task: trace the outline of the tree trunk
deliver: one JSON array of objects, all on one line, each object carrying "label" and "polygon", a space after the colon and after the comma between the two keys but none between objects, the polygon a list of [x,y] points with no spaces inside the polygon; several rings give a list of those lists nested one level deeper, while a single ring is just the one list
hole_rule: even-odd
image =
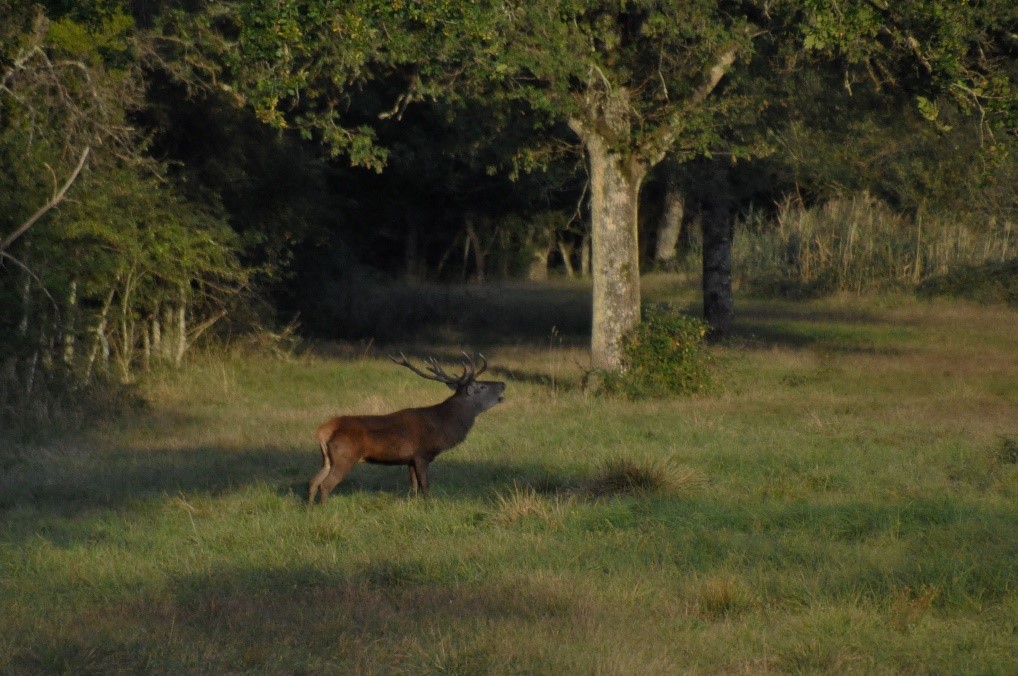
[{"label": "tree trunk", "polygon": [[108,365],[110,350],[108,340],[105,335],[108,313],[115,295],[115,289],[111,289],[107,296],[99,314],[96,324],[93,330],[95,334],[95,339],[86,364],[85,373],[85,381],[89,380],[97,357],[101,352],[103,357],[102,364],[102,369],[104,373]]},{"label": "tree trunk", "polygon": [[163,306],[163,317],[161,338],[160,341],[161,347],[159,352],[162,359],[167,363],[172,362],[173,346],[173,337],[172,330],[174,323],[173,307],[171,303],[167,302]]},{"label": "tree trunk", "polygon": [[573,252],[570,246],[568,246],[566,242],[559,238],[558,247],[565,269],[567,277],[571,279],[575,277],[575,270],[572,259]]},{"label": "tree trunk", "polygon": [[679,239],[682,231],[684,212],[684,200],[683,195],[675,175],[676,169],[669,163],[666,173],[666,181],[663,212],[657,232],[654,260],[657,266],[666,269],[674,267],[677,259]]},{"label": "tree trunk", "polygon": [[415,220],[408,215],[405,222],[407,226],[404,253],[404,275],[406,279],[411,280],[419,278],[424,267],[419,260],[419,230]]},{"label": "tree trunk", "polygon": [[539,242],[530,244],[530,259],[528,268],[527,279],[530,281],[545,281],[548,277],[548,247]]},{"label": "tree trunk", "polygon": [[162,353],[162,334],[160,320],[160,305],[158,304],[154,307],[151,323],[151,338],[153,358],[157,360]]},{"label": "tree trunk", "polygon": [[71,366],[75,352],[76,328],[77,302],[77,280],[72,280],[69,288],[62,330],[63,336],[62,335],[63,351],[62,357],[65,365]]},{"label": "tree trunk", "polygon": [[[474,226],[474,216],[468,214],[465,220],[465,227],[467,239],[473,250],[475,267],[474,268],[473,281],[477,283],[483,283],[485,278],[485,253],[481,245],[481,241]],[[467,262],[465,259],[465,267]]]},{"label": "tree trunk", "polygon": [[24,339],[27,335],[29,326],[29,318],[32,313],[31,290],[31,275],[25,270],[20,290],[19,289],[22,303],[22,315],[18,325],[18,336]]},{"label": "tree trunk", "polygon": [[142,370],[146,372],[150,371],[151,367],[152,344],[150,330],[151,323],[148,319],[142,320]]},{"label": "tree trunk", "polygon": [[120,350],[117,363],[120,369],[121,382],[128,383],[131,377],[131,364],[133,359],[135,346],[135,326],[131,311],[130,300],[135,281],[132,269],[125,276],[120,299]]},{"label": "tree trunk", "polygon": [[726,170],[715,166],[711,192],[712,198],[702,219],[703,235],[703,276],[702,280],[704,312],[704,318],[710,327],[711,339],[721,339],[729,334],[734,315],[734,302],[732,286],[732,250],[734,231],[733,211]]},{"label": "tree trunk", "polygon": [[596,132],[581,133],[590,165],[591,195],[593,318],[591,345],[593,368],[618,372],[622,367],[622,337],[640,321],[640,287],[638,233],[638,200],[640,185],[645,174],[643,165],[612,150],[608,143]]},{"label": "tree trunk", "polygon": [[174,365],[178,367],[182,364],[183,357],[188,347],[187,334],[187,321],[186,317],[187,297],[186,289],[181,288],[180,299],[180,304],[177,309],[176,313],[177,331],[177,339],[175,344]]}]

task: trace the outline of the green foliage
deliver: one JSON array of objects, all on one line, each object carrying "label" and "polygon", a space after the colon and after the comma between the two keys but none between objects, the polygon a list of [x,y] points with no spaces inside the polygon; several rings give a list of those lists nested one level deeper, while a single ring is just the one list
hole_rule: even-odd
[{"label": "green foliage", "polygon": [[[330,2],[304,0],[292,2],[215,2],[202,14],[169,14],[162,26],[185,51],[176,58],[183,80],[221,80],[264,121],[277,127],[297,127],[361,165],[379,169],[387,160],[386,150],[378,145],[374,127],[360,124],[357,116],[399,118],[407,105],[431,98],[454,102],[483,100],[498,105],[519,101],[528,109],[530,122],[538,128],[580,117],[592,124],[621,102],[621,117],[598,129],[614,148],[654,162],[677,143],[685,154],[712,145],[725,121],[760,103],[737,95],[714,106],[688,105],[697,96],[707,70],[727,51],[745,58],[752,54],[753,31],[737,3],[672,2],[663,8],[640,2],[630,6],[607,2],[579,3],[546,0],[505,7],[499,2],[459,3],[384,3],[362,0],[339,7]],[[362,94],[364,84],[388,80],[401,88],[386,102]]]},{"label": "green foliage", "polygon": [[851,0],[809,0],[804,3],[803,44],[807,51],[832,57],[844,64],[844,83],[848,89],[854,84],[871,84],[878,89],[889,83],[916,95],[925,116],[934,115],[928,104],[938,96],[948,97],[967,112],[978,112],[981,119],[1014,133],[1018,110],[1018,81],[1013,65],[1014,36],[1008,27],[1018,22],[1018,9],[1010,2],[989,2],[973,3],[942,0],[919,3],[876,3]]},{"label": "green foliage", "polygon": [[708,391],[712,383],[710,360],[705,345],[708,327],[703,321],[684,314],[670,304],[645,304],[642,321],[624,337],[623,354],[623,368],[621,372],[593,372],[600,380],[603,391],[608,394],[619,394],[634,399],[696,394]]},{"label": "green foliage", "polygon": [[[12,40],[3,42],[0,69],[4,84],[0,92],[0,239],[17,232],[0,254],[0,351],[4,375],[0,387],[3,416],[20,418],[30,428],[45,415],[64,420],[92,418],[88,402],[109,380],[130,381],[138,370],[157,362],[175,363],[211,323],[225,315],[230,298],[247,283],[249,271],[239,263],[240,242],[214,200],[192,201],[167,174],[167,168],[147,154],[147,140],[136,125],[144,100],[136,28],[129,14],[100,2],[71,8],[36,8],[0,28]],[[74,167],[83,168],[61,199],[56,192]],[[51,200],[53,206],[27,230],[29,215]]]}]

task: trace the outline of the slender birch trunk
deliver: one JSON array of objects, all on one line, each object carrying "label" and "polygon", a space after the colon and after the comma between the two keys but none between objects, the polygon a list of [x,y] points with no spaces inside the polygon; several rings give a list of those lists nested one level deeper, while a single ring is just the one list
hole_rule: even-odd
[{"label": "slender birch trunk", "polygon": [[108,365],[109,355],[110,351],[108,341],[105,335],[106,331],[107,319],[108,313],[115,295],[115,290],[111,289],[106,298],[100,312],[94,328],[95,338],[87,362],[85,370],[85,378],[86,382],[90,379],[94,366],[96,360],[101,351],[103,358],[102,362],[104,372]]},{"label": "slender birch trunk", "polygon": [[[485,276],[485,253],[481,245],[481,241],[474,226],[474,216],[468,215],[465,221],[466,236],[468,242],[468,246],[472,246],[474,254],[474,268],[473,281],[479,283],[483,283]],[[467,261],[465,256],[464,267],[465,271]]]},{"label": "slender birch trunk", "polygon": [[187,320],[186,316],[187,302],[187,298],[186,289],[182,287],[180,293],[180,303],[176,310],[176,328],[177,330],[176,351],[174,355],[174,364],[179,367],[182,363],[184,355],[188,347],[187,334]]},{"label": "slender birch trunk", "polygon": [[171,363],[174,350],[173,344],[174,340],[172,330],[174,323],[174,311],[173,307],[169,302],[163,305],[163,321],[162,325],[165,329],[165,334],[162,335],[160,345],[160,358],[167,363]]},{"label": "slender birch trunk", "polygon": [[575,270],[572,259],[572,255],[573,253],[570,247],[561,238],[558,242],[558,247],[568,278],[575,278]]},{"label": "slender birch trunk", "polygon": [[75,351],[77,310],[77,280],[72,280],[69,289],[63,325],[63,348],[62,357],[65,365],[70,366],[73,362]]},{"label": "slender birch trunk", "polygon": [[161,308],[158,303],[154,308],[151,320],[151,347],[154,359],[158,358],[161,352],[162,336],[160,317],[160,312]]}]

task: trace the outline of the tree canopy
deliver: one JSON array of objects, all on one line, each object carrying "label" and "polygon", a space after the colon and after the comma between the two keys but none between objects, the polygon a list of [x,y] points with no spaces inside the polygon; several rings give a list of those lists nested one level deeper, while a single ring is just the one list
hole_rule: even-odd
[{"label": "tree canopy", "polygon": [[1017,9],[1005,1],[892,3],[875,0],[537,0],[533,1],[227,0],[162,5],[108,0],[35,3],[7,0],[0,34],[0,298],[7,309],[0,330],[16,357],[3,366],[25,382],[43,357],[81,375],[104,363],[125,379],[154,359],[176,360],[257,278],[282,318],[332,301],[307,290],[360,264],[400,273],[447,279],[483,278],[486,266],[505,274],[544,267],[554,258],[569,271],[590,261],[593,293],[592,362],[597,369],[618,369],[620,338],[640,320],[641,238],[654,229],[640,214],[655,165],[669,158],[670,187],[683,190],[701,230],[705,315],[720,329],[731,318],[732,228],[739,208],[769,209],[791,189],[808,201],[843,191],[875,193],[894,208],[917,214],[930,209],[973,212],[988,221],[1009,223],[1015,211]]}]

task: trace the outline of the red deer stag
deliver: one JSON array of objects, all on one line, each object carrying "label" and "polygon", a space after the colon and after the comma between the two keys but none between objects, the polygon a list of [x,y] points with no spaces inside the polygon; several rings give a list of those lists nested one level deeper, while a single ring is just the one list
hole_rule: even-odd
[{"label": "red deer stag", "polygon": [[441,403],[427,407],[406,409],[384,415],[338,416],[321,425],[316,432],[323,458],[323,466],[309,482],[308,504],[313,504],[317,492],[321,502],[326,502],[329,494],[357,462],[408,466],[412,490],[427,495],[428,489],[427,468],[438,454],[462,442],[473,425],[477,416],[504,400],[505,383],[496,381],[479,381],[475,379],[488,367],[483,355],[479,355],[482,363],[479,369],[469,355],[459,378],[449,376],[433,358],[429,360],[427,373],[413,366],[401,352],[400,359],[389,357],[396,363],[427,379],[444,383],[454,391],[453,395]]}]

